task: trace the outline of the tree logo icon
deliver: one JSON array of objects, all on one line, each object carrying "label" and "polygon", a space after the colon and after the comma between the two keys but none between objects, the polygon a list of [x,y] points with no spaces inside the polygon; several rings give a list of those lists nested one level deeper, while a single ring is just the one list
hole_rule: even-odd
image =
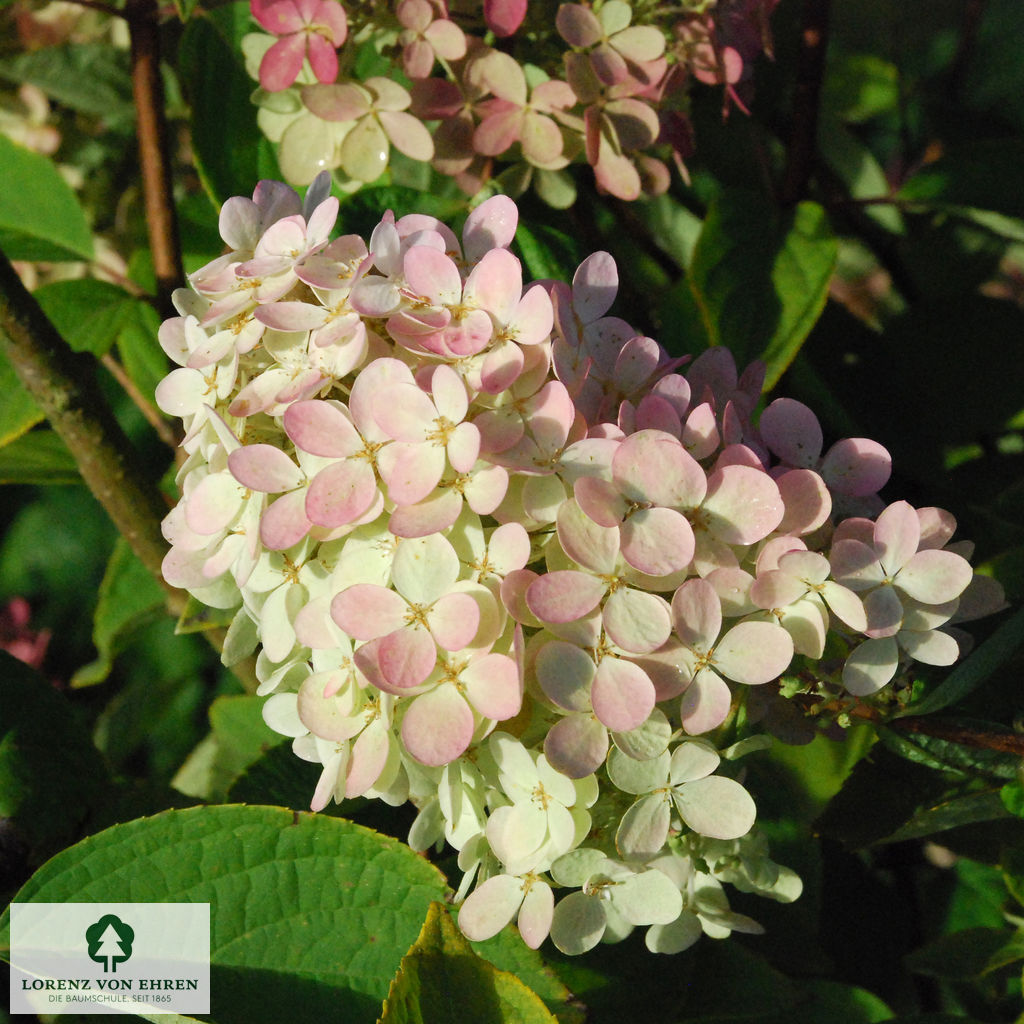
[{"label": "tree logo icon", "polygon": [[106,914],[87,929],[85,935],[88,945],[88,955],[94,961],[103,964],[105,973],[110,972],[116,973],[117,965],[126,961],[132,956],[132,945],[135,933],[131,927],[112,914]]}]

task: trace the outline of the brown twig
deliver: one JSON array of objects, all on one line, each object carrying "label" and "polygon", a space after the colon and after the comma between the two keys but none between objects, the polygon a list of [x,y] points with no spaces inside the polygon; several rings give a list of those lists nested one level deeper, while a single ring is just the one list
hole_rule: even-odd
[{"label": "brown twig", "polygon": [[814,168],[817,143],[818,108],[827,50],[830,0],[805,0],[801,28],[800,47],[797,64],[792,125],[787,149],[788,153],[780,194],[780,201],[787,206],[793,205],[805,197]]},{"label": "brown twig", "polygon": [[100,357],[102,364],[115,379],[147,421],[154,429],[162,441],[173,450],[177,451],[179,440],[161,413],[143,394],[120,364],[119,364],[109,352]]},{"label": "brown twig", "polygon": [[[0,253],[0,346],[20,379],[71,452],[86,483],[145,566],[161,580],[161,564],[168,547],[159,529],[167,506],[100,393],[95,380],[94,361],[87,354],[73,352],[17,276],[9,261]],[[165,584],[170,609],[178,615],[184,609],[185,594]]]},{"label": "brown twig", "polygon": [[125,15],[130,30],[133,98],[137,116],[138,142],[146,218],[156,278],[160,311],[165,317],[175,315],[170,299],[173,289],[181,285],[184,278],[173,193],[170,154],[161,75],[157,8],[153,0],[128,0]]}]

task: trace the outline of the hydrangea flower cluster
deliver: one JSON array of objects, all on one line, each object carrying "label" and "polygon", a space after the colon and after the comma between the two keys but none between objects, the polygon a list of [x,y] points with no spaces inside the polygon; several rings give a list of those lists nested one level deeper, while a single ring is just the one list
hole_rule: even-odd
[{"label": "hydrangea flower cluster", "polygon": [[331,235],[339,205],[322,174],[304,197],[273,181],[224,204],[219,225],[228,250],[174,295],[180,315],[162,324],[160,344],[177,366],[157,389],[160,408],[185,422],[179,501],[165,521],[167,580],[214,608],[235,610],[224,654],[228,663],[255,650],[266,721],[321,770],[311,807],[362,795],[419,808],[408,841],[419,851],[446,842],[458,851],[460,927],[481,940],[513,921],[534,948],[549,936],[561,950],[575,954],[644,926],[651,951],[679,952],[699,937],[760,928],[729,906],[725,885],[786,902],[800,894],[800,879],[768,857],[741,760],[777,736],[799,740],[783,693],[801,690],[841,707],[890,700],[911,659],[944,666],[959,656],[958,640],[946,629],[974,577],[947,512],[878,498],[891,470],[886,450],[868,439],[845,439],[825,450],[819,422],[805,405],[780,397],[756,417],[764,368],[737,370],[729,351],[714,347],[688,363],[610,313],[617,287],[616,265],[606,252],[587,257],[570,281],[526,283],[513,247],[518,213],[509,197],[493,196],[470,212],[460,237],[431,216],[386,214],[368,239]]},{"label": "hydrangea flower cluster", "polygon": [[739,89],[769,41],[768,20],[778,0],[696,0],[670,5],[626,0],[563,3],[487,0],[482,4],[449,4],[444,0],[403,0],[395,4],[343,4],[337,0],[251,0],[252,16],[262,31],[242,39],[248,70],[260,85],[256,94],[261,128],[279,147],[279,163],[287,180],[305,186],[324,168],[333,170],[351,187],[377,179],[388,166],[391,147],[416,161],[427,161],[473,196],[496,174],[503,191],[515,195],[531,186],[551,205],[568,206],[576,191],[566,167],[585,160],[593,169],[598,188],[624,200],[665,191],[671,181],[666,156],[684,173],[693,135],[687,112],[692,81],[723,86],[726,111],[732,103],[745,110]]}]

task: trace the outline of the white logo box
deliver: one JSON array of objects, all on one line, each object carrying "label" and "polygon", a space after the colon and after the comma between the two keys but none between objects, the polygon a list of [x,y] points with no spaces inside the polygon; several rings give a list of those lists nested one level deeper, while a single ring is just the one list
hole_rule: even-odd
[{"label": "white logo box", "polygon": [[206,903],[12,903],[11,908],[11,952],[10,1005],[12,1014],[111,1013],[172,1013],[185,1014],[210,1013],[210,905]]}]

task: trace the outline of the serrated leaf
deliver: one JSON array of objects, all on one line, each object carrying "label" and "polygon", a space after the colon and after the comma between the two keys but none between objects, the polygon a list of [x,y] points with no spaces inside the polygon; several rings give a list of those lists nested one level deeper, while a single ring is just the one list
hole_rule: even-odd
[{"label": "serrated leaf", "polygon": [[259,157],[261,133],[257,125],[257,108],[249,99],[256,86],[246,72],[238,43],[242,36],[253,29],[248,3],[238,0],[190,19],[183,34],[179,62],[181,77],[191,105],[191,138],[198,172],[208,194],[217,208],[230,196],[250,194],[260,176]]},{"label": "serrated leaf", "polygon": [[34,85],[66,108],[101,118],[107,126],[126,130],[135,119],[127,50],[97,41],[42,47],[3,58],[0,62],[0,77],[12,83],[26,82]]},{"label": "serrated leaf", "polygon": [[6,356],[0,351],[0,447],[4,446],[22,435],[32,427],[44,419],[44,415],[22,384]]},{"label": "serrated leaf", "polygon": [[527,946],[516,928],[508,925],[494,937],[482,942],[470,942],[472,948],[499,969],[513,974],[525,982],[531,990],[541,997],[550,1012],[556,1016],[561,1024],[582,1024],[586,1017],[586,1008],[576,1000],[569,989],[556,975],[552,968],[546,964],[539,952]]},{"label": "serrated leaf", "polygon": [[99,655],[97,659],[76,671],[71,680],[71,687],[89,686],[104,681],[110,673],[114,659],[137,629],[151,621],[163,611],[166,595],[149,571],[144,567],[123,538],[119,538],[109,561],[100,589],[93,625],[93,640]]},{"label": "serrated leaf", "polygon": [[927,715],[956,703],[971,693],[1001,667],[1024,643],[1024,607],[1008,619],[983,643],[955,668],[943,681],[921,700],[906,707],[899,717]]},{"label": "serrated leaf", "polygon": [[108,773],[85,728],[77,720],[68,699],[57,692],[49,681],[5,652],[0,650],[0,678],[4,697],[0,702],[0,819],[7,819],[28,847],[30,863],[38,863],[75,838],[101,788]]},{"label": "serrated leaf", "polygon": [[47,428],[28,431],[0,449],[0,484],[77,484],[82,482],[78,469],[73,457],[57,434]]},{"label": "serrated leaf", "polygon": [[[1016,778],[1020,765],[1020,755],[1010,752],[966,743],[972,735],[986,737],[994,746],[1002,735],[1009,741],[1016,741],[1020,738],[1000,724],[961,718],[944,718],[940,723],[950,738],[921,731],[887,727],[878,728],[878,736],[887,747],[907,759],[941,771],[956,771],[972,776],[981,774],[996,778],[1009,779]],[[965,742],[957,742],[953,737],[960,734]],[[920,724],[915,720],[909,720],[908,725]],[[920,723],[927,730],[928,722]]]},{"label": "serrated leaf", "polygon": [[769,365],[765,388],[771,389],[791,362],[823,309],[839,249],[823,209],[815,203],[803,202],[790,212],[777,211],[766,198],[750,191],[737,189],[724,192],[712,202],[693,255],[688,277],[711,343],[730,347],[740,367],[758,357]]},{"label": "serrated leaf", "polygon": [[[168,811],[111,828],[64,850],[36,872],[15,898],[19,902],[187,901],[211,903],[211,1016],[220,1024],[295,1019],[298,1005],[304,1019],[342,1020],[349,1024],[372,1024],[402,957],[416,939],[430,903],[443,897],[446,883],[438,870],[402,844],[340,819],[292,812],[281,808],[233,805]],[[9,944],[9,913],[0,918],[5,947]]]},{"label": "serrated leaf", "polygon": [[107,282],[86,278],[54,282],[40,287],[33,294],[48,317],[73,350],[91,352],[98,357],[104,355],[114,344],[123,307],[136,302],[125,290]]},{"label": "serrated leaf", "polygon": [[91,259],[93,255],[92,232],[76,196],[57,170],[52,160],[18,145],[0,133],[0,180],[4,181],[0,194],[0,247],[9,259],[61,261]]},{"label": "serrated leaf", "polygon": [[924,838],[954,828],[1011,817],[1001,801],[998,791],[986,791],[954,796],[923,807],[904,825],[882,841],[888,843]]},{"label": "serrated leaf", "polygon": [[558,1024],[539,997],[514,975],[498,969],[474,953],[467,939],[460,933],[443,904],[435,902],[431,904],[419,937],[402,961],[385,1002],[380,1024],[463,1024],[467,1021],[482,1024]]}]

